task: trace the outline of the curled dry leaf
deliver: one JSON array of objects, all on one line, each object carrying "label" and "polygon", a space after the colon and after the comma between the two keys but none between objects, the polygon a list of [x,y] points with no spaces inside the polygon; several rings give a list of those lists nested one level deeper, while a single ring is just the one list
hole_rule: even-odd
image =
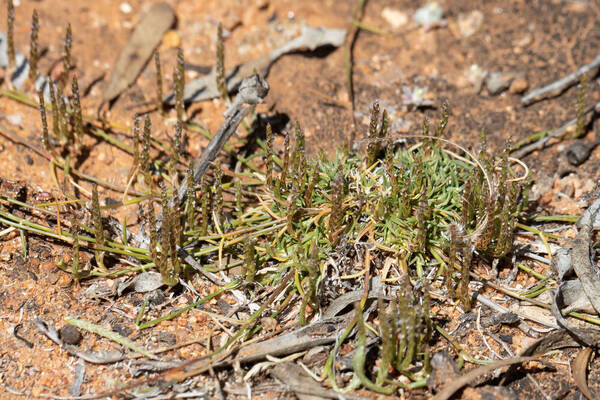
[{"label": "curled dry leaf", "polygon": [[575,382],[577,386],[585,397],[589,400],[594,400],[596,397],[593,396],[587,384],[587,367],[592,354],[594,349],[588,347],[581,350],[578,354],[575,360],[573,367],[573,373]]}]

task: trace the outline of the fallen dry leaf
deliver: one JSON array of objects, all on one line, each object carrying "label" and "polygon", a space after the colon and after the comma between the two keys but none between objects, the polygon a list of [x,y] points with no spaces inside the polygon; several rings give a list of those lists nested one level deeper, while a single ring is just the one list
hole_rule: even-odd
[{"label": "fallen dry leaf", "polygon": [[152,55],[154,50],[161,41],[163,35],[175,22],[175,14],[171,6],[166,3],[159,3],[154,5],[135,27],[127,43],[120,53],[115,64],[108,86],[103,94],[104,101],[111,101],[133,84],[140,73]]}]

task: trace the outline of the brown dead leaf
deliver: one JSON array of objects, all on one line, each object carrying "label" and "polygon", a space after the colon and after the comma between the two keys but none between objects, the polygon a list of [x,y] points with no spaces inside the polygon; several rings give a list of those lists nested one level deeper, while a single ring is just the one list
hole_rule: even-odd
[{"label": "brown dead leaf", "polygon": [[131,85],[132,85],[152,55],[154,50],[160,43],[163,35],[175,22],[175,14],[171,6],[166,3],[158,3],[151,8],[135,27],[127,43],[120,53],[114,67],[109,84],[104,93],[104,101],[111,101]]}]

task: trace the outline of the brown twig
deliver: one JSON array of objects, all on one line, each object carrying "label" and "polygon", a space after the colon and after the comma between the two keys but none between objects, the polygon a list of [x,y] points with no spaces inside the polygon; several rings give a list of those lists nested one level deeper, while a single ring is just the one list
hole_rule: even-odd
[{"label": "brown twig", "polygon": [[[560,127],[554,130],[547,135],[535,142],[524,147],[511,154],[517,158],[521,158],[536,150],[541,150],[545,148],[548,142],[552,139],[561,139],[569,132],[569,128],[573,126],[577,123],[577,118],[576,118],[569,121]],[[600,101],[592,107],[588,108],[585,112],[586,116],[600,110]]]},{"label": "brown twig", "polygon": [[582,75],[588,75],[590,78],[596,75],[600,66],[600,54],[591,62],[581,67],[574,72],[561,79],[541,88],[535,90],[526,95],[521,99],[521,103],[523,106],[527,106],[541,100],[559,95],[566,89],[579,81]]},{"label": "brown twig", "polygon": [[228,283],[224,281],[215,274],[203,268],[186,250],[182,248],[178,248],[177,251],[179,256],[195,270],[201,274],[213,283],[219,286],[223,286]]}]

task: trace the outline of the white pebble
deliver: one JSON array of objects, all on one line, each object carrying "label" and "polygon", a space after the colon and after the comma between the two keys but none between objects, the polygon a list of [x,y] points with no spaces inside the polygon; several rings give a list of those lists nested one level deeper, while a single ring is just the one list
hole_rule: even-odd
[{"label": "white pebble", "polygon": [[8,121],[11,125],[20,126],[22,122],[22,116],[19,114],[11,114],[6,116],[7,121]]},{"label": "white pebble", "polygon": [[382,12],[382,16],[394,29],[398,29],[402,27],[407,24],[408,20],[407,14],[397,9],[389,8],[390,7],[385,7]]},{"label": "white pebble", "polygon": [[414,21],[420,26],[422,26],[428,29],[441,23],[443,16],[443,10],[439,3],[433,1],[426,4],[422,7],[417,10],[413,16]]},{"label": "white pebble", "polygon": [[125,14],[128,14],[132,12],[132,7],[129,3],[125,2],[120,4],[120,11]]}]

